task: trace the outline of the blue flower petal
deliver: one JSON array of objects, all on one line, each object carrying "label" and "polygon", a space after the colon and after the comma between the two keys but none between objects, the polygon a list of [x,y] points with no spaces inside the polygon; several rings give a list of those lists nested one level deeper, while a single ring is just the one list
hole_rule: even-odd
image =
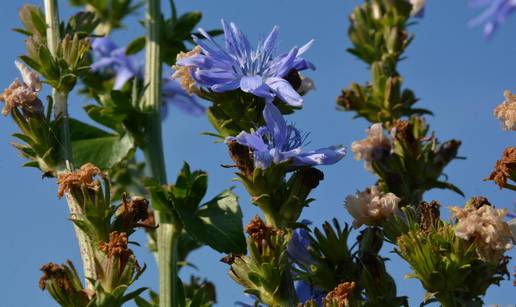
[{"label": "blue flower petal", "polygon": [[316,150],[300,154],[300,155],[293,157],[293,166],[304,166],[325,165],[329,165],[334,164],[341,160],[345,156],[346,152],[345,148],[340,146],[330,146],[330,147],[318,149]]},{"label": "blue flower petal", "polygon": [[285,80],[281,78],[274,77],[266,79],[266,84],[270,87],[279,99],[288,104],[294,106],[303,106],[303,100],[302,96],[293,89],[290,83]]},{"label": "blue flower petal", "polygon": [[274,147],[281,149],[287,144],[288,140],[288,132],[287,125],[281,113],[276,106],[271,103],[266,103],[263,112],[264,119],[268,130],[271,135],[273,139]]}]

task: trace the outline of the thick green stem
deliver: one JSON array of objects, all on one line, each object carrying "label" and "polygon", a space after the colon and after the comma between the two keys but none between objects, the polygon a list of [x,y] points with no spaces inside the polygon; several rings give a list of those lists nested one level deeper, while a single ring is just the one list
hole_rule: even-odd
[{"label": "thick green stem", "polygon": [[[160,0],[147,0],[146,25],[147,25],[146,48],[145,85],[147,86],[144,103],[142,109],[149,112],[149,123],[147,127],[144,148],[145,157],[151,176],[162,185],[167,182],[161,130],[161,77],[162,65],[160,53],[160,31],[161,5]],[[177,222],[169,217],[165,213],[155,212],[159,227],[157,231],[158,237],[158,263],[160,287],[160,307],[178,306],[177,288],[178,272],[177,261],[178,256],[177,245],[181,230]]]},{"label": "thick green stem", "polygon": [[[70,129],[67,100],[68,100],[68,93],[59,92],[53,88],[52,94],[56,118],[62,121],[61,139],[64,162],[61,171],[70,171],[73,169],[72,160],[72,151],[70,135]],[[45,18],[47,26],[47,44],[52,56],[56,57],[58,46],[60,40],[59,27],[59,18],[57,0],[44,0],[45,14]],[[94,287],[87,278],[95,278],[96,274],[94,266],[93,250],[89,239],[83,231],[76,226],[74,226],[75,231],[79,246],[85,278],[85,283],[87,288],[91,289]],[[72,219],[80,218],[82,211],[81,206],[71,194],[66,193],[66,198]]]}]

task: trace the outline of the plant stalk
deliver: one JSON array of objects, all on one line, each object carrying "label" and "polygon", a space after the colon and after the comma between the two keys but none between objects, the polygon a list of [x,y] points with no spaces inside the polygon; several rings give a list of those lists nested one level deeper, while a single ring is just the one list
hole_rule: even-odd
[{"label": "plant stalk", "polygon": [[[144,149],[144,154],[151,176],[162,185],[167,183],[162,137],[161,120],[161,81],[162,65],[160,53],[160,42],[161,0],[147,0],[146,23],[147,27],[146,46],[145,86],[147,86],[143,103],[142,109],[149,112],[149,120],[147,128]],[[177,247],[181,229],[180,225],[173,218],[157,211],[155,213],[159,226],[157,230],[158,238],[158,262],[160,289],[160,307],[178,307],[178,298],[177,294],[178,284],[178,269],[177,264],[178,252]]]},{"label": "plant stalk", "polygon": [[[55,116],[62,121],[61,141],[64,160],[64,165],[60,172],[73,170],[72,153],[69,118],[67,101],[68,99],[68,93],[59,92],[54,88],[52,91],[52,96],[55,109]],[[60,40],[59,25],[59,16],[57,2],[56,0],[44,0],[45,16],[47,27],[47,41],[48,47],[53,57],[56,58],[58,46]],[[94,287],[88,278],[95,278],[96,276],[94,265],[93,251],[90,240],[83,231],[76,226],[74,227],[80,251],[85,279],[86,288],[91,289]],[[80,218],[82,211],[80,204],[77,201],[70,193],[65,193],[66,198],[72,219],[76,219]]]}]

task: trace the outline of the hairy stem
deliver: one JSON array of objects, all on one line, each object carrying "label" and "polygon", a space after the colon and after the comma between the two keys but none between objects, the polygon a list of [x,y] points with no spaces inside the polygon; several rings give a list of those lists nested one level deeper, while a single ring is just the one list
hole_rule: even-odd
[{"label": "hairy stem", "polygon": [[[70,129],[67,100],[68,100],[68,93],[59,92],[53,88],[52,94],[56,118],[62,121],[62,133],[61,137],[63,156],[65,160],[61,171],[70,171],[73,169],[72,160],[72,151],[70,135]],[[45,18],[47,26],[47,41],[50,52],[55,58],[60,39],[59,28],[59,18],[57,0],[44,0],[45,14]],[[79,246],[85,278],[85,283],[87,288],[91,289],[94,287],[88,279],[96,277],[93,258],[93,251],[90,240],[83,231],[76,226],[74,226],[75,231]],[[66,198],[72,219],[76,219],[80,218],[82,211],[81,206],[71,194],[66,193]]]},{"label": "hairy stem", "polygon": [[[162,65],[160,53],[160,29],[161,7],[161,0],[147,0],[146,22],[147,26],[145,80],[146,89],[143,109],[149,112],[149,123],[146,130],[146,136],[144,150],[146,160],[151,176],[163,185],[167,182],[164,157],[161,126],[161,77]],[[156,218],[159,224],[158,233],[158,263],[160,287],[160,307],[178,306],[177,288],[178,272],[177,263],[178,253],[177,249],[178,241],[181,230],[176,220],[171,218],[164,213],[156,212]]]}]

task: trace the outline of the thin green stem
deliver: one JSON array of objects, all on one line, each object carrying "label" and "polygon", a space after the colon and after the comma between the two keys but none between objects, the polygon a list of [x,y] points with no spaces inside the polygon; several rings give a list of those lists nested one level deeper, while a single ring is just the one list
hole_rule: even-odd
[{"label": "thin green stem", "polygon": [[[160,53],[161,0],[147,0],[146,23],[147,27],[146,44],[146,55],[145,78],[146,91],[142,109],[149,112],[149,118],[143,151],[151,176],[162,185],[167,182],[162,138],[161,121],[161,77],[162,65]],[[158,263],[160,287],[160,307],[178,307],[178,298],[177,294],[178,284],[178,269],[177,264],[178,252],[177,247],[181,229],[180,225],[165,212],[155,212],[159,226],[157,231],[158,237]]]},{"label": "thin green stem", "polygon": [[[55,109],[55,114],[56,118],[62,121],[62,129],[61,134],[62,148],[64,160],[63,166],[60,172],[73,170],[72,159],[72,151],[70,133],[70,129],[67,100],[68,100],[68,93],[59,92],[54,88],[52,91],[52,96]],[[59,16],[57,2],[56,0],[44,0],[45,14],[45,18],[47,26],[47,41],[48,47],[53,57],[57,57],[57,50],[60,39],[59,28]],[[76,226],[74,226],[82,260],[86,287],[90,289],[94,288],[88,278],[95,278],[96,274],[94,266],[93,253],[91,242],[84,232]],[[76,219],[80,218],[82,211],[80,204],[77,201],[70,193],[66,193],[66,198],[72,219]]]}]

